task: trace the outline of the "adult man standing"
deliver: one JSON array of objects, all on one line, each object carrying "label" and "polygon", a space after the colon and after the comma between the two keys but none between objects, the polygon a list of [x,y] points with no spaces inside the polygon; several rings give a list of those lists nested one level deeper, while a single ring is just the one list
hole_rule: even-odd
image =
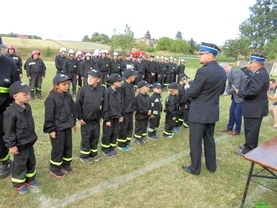
[{"label": "adult man standing", "polygon": [[268,99],[272,102],[273,102],[271,106],[269,108],[269,112],[271,116],[272,116],[274,120],[274,124],[270,126],[269,127],[269,128],[276,129],[277,129],[277,86],[276,79],[270,79],[268,94]]},{"label": "adult man standing", "polygon": [[250,60],[250,68],[253,73],[252,77],[246,82],[245,88],[241,90],[237,89],[236,92],[240,98],[244,98],[242,109],[242,115],[244,118],[244,126],[245,138],[246,140],[244,145],[239,147],[243,150],[236,152],[234,153],[238,155],[243,155],[250,151],[258,146],[258,141],[260,128],[262,120],[264,116],[268,115],[268,102],[267,93],[269,85],[269,75],[267,71],[264,67],[264,64],[266,57],[262,55],[256,54],[252,54]]},{"label": "adult man standing", "polygon": [[191,101],[189,117],[189,130],[190,128],[189,136],[190,148],[191,164],[188,166],[182,166],[182,169],[192,174],[199,175],[201,171],[202,139],[204,140],[204,147],[206,166],[210,172],[215,172],[217,167],[216,160],[216,151],[214,137],[215,124],[219,119],[219,96],[224,93],[226,82],[226,74],[223,68],[219,66],[216,60],[216,56],[220,50],[215,44],[206,43],[202,43],[198,54],[199,62],[204,65],[197,70],[195,77],[191,84],[186,86],[186,95],[191,98]]},{"label": "adult man standing", "polygon": [[9,153],[9,149],[7,148],[3,139],[4,132],[3,131],[3,113],[10,104],[11,100],[9,96],[9,86],[14,82],[19,80],[19,78],[17,68],[13,60],[3,55],[2,54],[4,48],[6,48],[7,47],[2,44],[2,39],[0,36],[0,178],[4,178],[8,176],[10,173],[10,166],[11,162]]},{"label": "adult man standing", "polygon": [[[235,89],[239,89],[240,90],[244,88],[245,84],[247,78],[243,71],[230,66],[228,63],[224,62],[220,63],[220,64],[224,69],[227,75],[228,83],[228,85],[225,91],[224,96],[231,95],[231,100],[232,100],[229,112],[229,121],[227,126],[226,129],[220,130],[222,132],[226,132],[231,135],[234,136],[240,135],[242,118],[241,112],[242,110],[242,106],[243,98],[238,97],[236,93]],[[235,128],[233,132],[233,130],[235,124]]]}]

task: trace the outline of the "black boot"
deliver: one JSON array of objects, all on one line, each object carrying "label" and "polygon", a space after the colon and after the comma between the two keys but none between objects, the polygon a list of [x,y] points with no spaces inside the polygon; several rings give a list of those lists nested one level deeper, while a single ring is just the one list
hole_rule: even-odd
[{"label": "black boot", "polygon": [[10,175],[11,171],[11,166],[12,160],[9,159],[9,160],[2,162],[0,162],[0,178],[5,178]]},{"label": "black boot", "polygon": [[33,100],[34,98],[34,91],[31,91],[30,94],[30,99]]},{"label": "black boot", "polygon": [[37,95],[38,99],[42,99],[41,93],[40,89],[38,92],[37,90]]}]

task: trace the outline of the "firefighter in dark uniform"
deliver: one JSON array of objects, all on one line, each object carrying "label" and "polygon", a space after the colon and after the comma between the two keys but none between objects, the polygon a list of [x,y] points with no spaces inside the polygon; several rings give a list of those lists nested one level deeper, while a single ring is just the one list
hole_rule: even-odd
[{"label": "firefighter in dark uniform", "polygon": [[165,73],[167,69],[167,64],[165,62],[165,58],[162,56],[160,59],[160,61],[157,72],[157,82],[161,84],[162,86],[163,87],[164,87],[164,83]]},{"label": "firefighter in dark uniform", "polygon": [[165,82],[168,86],[169,85],[173,82],[175,82],[174,77],[175,79],[175,75],[176,65],[173,61],[174,61],[174,58],[172,57],[170,57],[169,62],[167,65],[168,66],[167,68]]},{"label": "firefighter in dark uniform", "polygon": [[114,74],[112,73],[116,73],[120,74],[121,77],[122,75],[122,66],[118,59],[118,52],[115,51],[113,54],[113,59],[111,59],[109,63],[110,67],[110,71],[109,75]]},{"label": "firefighter in dark uniform", "polygon": [[36,172],[36,159],[34,151],[34,145],[37,139],[37,136],[35,132],[35,126],[33,117],[31,107],[28,103],[30,99],[30,92],[32,88],[25,84],[20,81],[17,81],[12,84],[9,89],[9,94],[14,100],[13,102],[4,113],[4,122],[3,129],[5,134],[3,138],[6,143],[6,145],[9,149],[10,153],[14,155],[14,158],[12,166],[12,181],[13,187],[19,191],[19,193],[24,194],[28,192],[27,184],[33,187],[39,186],[39,182],[35,180]]},{"label": "firefighter in dark uniform", "polygon": [[135,64],[135,68],[137,72],[138,70],[138,74],[135,81],[135,85],[142,80],[144,80],[145,76],[145,65],[143,61],[142,62],[142,57],[140,57],[142,56],[138,57],[138,61]]},{"label": "firefighter in dark uniform", "polygon": [[121,86],[123,78],[118,74],[112,74],[107,80],[110,86],[109,87],[105,92],[104,94],[103,113],[103,133],[101,145],[102,152],[104,156],[108,158],[109,157],[114,156],[117,154],[115,150],[118,133],[120,122],[124,121],[123,120],[123,105],[121,93],[119,89],[117,89]]},{"label": "firefighter in dark uniform", "polygon": [[134,138],[134,142],[139,145],[142,144],[146,143],[147,129],[149,121],[149,116],[151,115],[150,102],[150,98],[148,94],[149,89],[149,85],[145,80],[141,80],[137,85],[138,89],[138,93],[135,98],[136,113],[135,116],[135,123]]},{"label": "firefighter in dark uniform", "polygon": [[3,129],[3,113],[6,109],[6,108],[10,106],[11,101],[9,94],[9,86],[14,82],[19,80],[19,78],[16,65],[15,64],[11,59],[6,57],[7,56],[2,55],[3,48],[7,48],[2,43],[2,39],[0,36],[0,178],[4,178],[8,176],[10,174],[11,162],[9,153],[9,149],[7,148],[3,139],[4,134]]},{"label": "firefighter in dark uniform", "polygon": [[131,58],[132,58],[131,55],[131,53],[126,53],[126,59],[123,61],[122,66],[123,72],[127,69],[129,68],[134,69],[135,67],[134,68],[134,63]]},{"label": "firefighter in dark uniform", "polygon": [[101,160],[97,152],[97,147],[99,139],[100,133],[100,120],[102,117],[102,109],[104,93],[105,88],[99,84],[100,80],[102,76],[99,70],[93,69],[87,72],[88,76],[86,85],[82,86],[78,92],[76,100],[76,106],[78,114],[77,118],[78,118],[79,122],[81,125],[81,140],[80,161],[87,163],[92,163],[91,157],[93,157],[95,162]]},{"label": "firefighter in dark uniform", "polygon": [[[78,79],[77,77],[77,86],[78,90],[80,89],[83,84],[82,74],[84,58],[83,57],[83,53],[81,51],[77,51],[76,54],[76,59],[78,64],[77,67],[78,71],[77,72]],[[89,54],[88,52],[87,54]]]},{"label": "firefighter in dark uniform", "polygon": [[55,58],[55,64],[56,70],[57,68],[56,74],[63,73],[63,68],[64,62],[65,62],[67,58],[66,55],[66,51],[67,51],[65,47],[61,47],[59,51],[59,53]]},{"label": "firefighter in dark uniform", "polygon": [[121,91],[123,99],[124,111],[124,119],[120,126],[120,129],[117,141],[118,141],[118,146],[120,150],[127,151],[131,149],[132,148],[130,144],[132,136],[133,136],[133,116],[136,109],[135,108],[135,93],[134,88],[132,84],[135,80],[138,73],[138,71],[134,71],[133,69],[129,68],[124,71],[123,76],[125,79],[121,87]]},{"label": "firefighter in dark uniform", "polygon": [[9,45],[8,47],[7,45],[7,53],[5,55],[10,58],[14,61],[17,67],[18,72],[19,76],[20,80],[21,79],[23,75],[22,72],[22,61],[21,57],[16,54],[16,49],[13,45]]},{"label": "firefighter in dark uniform", "polygon": [[186,60],[182,59],[181,58],[180,63],[177,67],[176,71],[176,75],[178,75],[178,82],[181,80],[179,79],[185,76],[186,79],[190,78],[186,75],[185,70],[185,61]]},{"label": "firefighter in dark uniform", "polygon": [[110,70],[109,59],[110,58],[106,57],[106,52],[105,50],[101,50],[101,55],[97,62],[96,66],[96,70],[97,68],[101,73],[102,74],[101,83],[104,86],[106,86],[107,82],[107,79],[109,75]]},{"label": "firefighter in dark uniform", "polygon": [[150,61],[148,61],[148,66],[146,70],[146,79],[145,79],[148,83],[152,85],[156,80],[155,81],[156,75],[156,63],[154,59],[154,56],[151,55],[150,57]]},{"label": "firefighter in dark uniform", "polygon": [[81,65],[79,65],[80,72],[81,78],[85,86],[86,83],[87,84],[88,75],[88,71],[89,73],[93,68],[92,64],[91,55],[90,53],[86,53],[85,56],[84,60],[83,60]]},{"label": "firefighter in dark uniform", "polygon": [[155,82],[152,87],[153,89],[153,93],[150,98],[150,103],[151,113],[149,123],[148,134],[148,138],[152,140],[154,140],[158,139],[158,136],[156,134],[158,128],[160,124],[160,121],[162,109],[162,102],[161,91],[162,85],[160,84],[161,83]]},{"label": "firefighter in dark uniform", "polygon": [[32,53],[31,59],[29,60],[27,65],[26,68],[27,76],[30,81],[30,86],[33,88],[31,92],[31,99],[33,99],[35,95],[36,96],[40,99],[42,99],[41,92],[42,80],[44,79],[45,75],[46,67],[43,61],[39,58],[40,52],[37,50],[33,50]]},{"label": "firefighter in dark uniform", "polygon": [[78,74],[77,74],[79,69],[78,68],[78,62],[76,58],[75,59],[75,54],[73,49],[69,49],[68,53],[69,57],[65,62],[63,68],[64,74],[71,80],[72,86],[72,96],[76,96],[76,88],[77,84]]}]

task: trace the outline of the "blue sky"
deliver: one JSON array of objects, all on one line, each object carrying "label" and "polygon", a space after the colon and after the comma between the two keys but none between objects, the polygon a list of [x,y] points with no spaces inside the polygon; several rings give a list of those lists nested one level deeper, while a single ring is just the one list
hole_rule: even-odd
[{"label": "blue sky", "polygon": [[136,38],[143,37],[149,29],[152,38],[170,37],[174,39],[178,31],[182,32],[183,39],[188,40],[192,38],[198,43],[205,42],[214,43],[220,45],[228,39],[234,39],[238,37],[239,31],[239,25],[250,16],[249,7],[255,4],[256,0],[203,0],[187,1],[173,0],[164,2],[145,0],[136,1],[128,0],[119,0],[93,1],[89,0],[75,1],[74,2],[61,0],[57,1],[48,1],[42,0],[38,1],[30,0],[17,0],[13,1],[1,1],[1,16],[2,16],[0,33],[8,33],[12,32],[20,34],[32,34],[40,36],[44,39],[56,39],[81,41],[85,34],[90,37],[95,32],[103,33],[109,36],[115,33],[124,33],[125,25],[128,24],[133,32]]}]

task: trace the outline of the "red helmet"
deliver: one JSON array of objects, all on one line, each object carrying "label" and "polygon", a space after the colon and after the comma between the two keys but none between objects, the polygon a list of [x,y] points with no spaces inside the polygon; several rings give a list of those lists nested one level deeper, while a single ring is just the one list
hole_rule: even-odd
[{"label": "red helmet", "polygon": [[7,51],[10,49],[14,49],[12,50],[16,51],[16,48],[12,45],[8,45],[7,47]]},{"label": "red helmet", "polygon": [[38,50],[33,50],[32,53],[32,57],[35,53],[36,54],[40,55],[40,51]]}]

